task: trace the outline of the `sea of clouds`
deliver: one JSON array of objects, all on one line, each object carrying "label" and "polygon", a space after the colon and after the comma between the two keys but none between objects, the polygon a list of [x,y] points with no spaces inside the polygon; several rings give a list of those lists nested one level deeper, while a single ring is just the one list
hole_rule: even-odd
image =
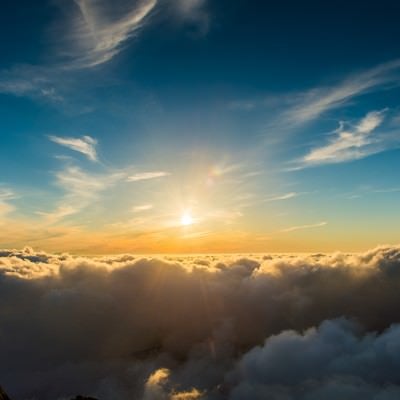
[{"label": "sea of clouds", "polygon": [[49,254],[31,250],[0,250],[0,383],[15,400],[45,400],[68,399],[78,394],[91,395],[102,400],[169,400],[220,399],[323,400],[338,399],[392,400],[400,398],[400,247],[377,247],[363,254],[312,254],[291,255],[279,254],[173,256],[145,257],[129,255],[98,257],[78,257],[67,254]]}]

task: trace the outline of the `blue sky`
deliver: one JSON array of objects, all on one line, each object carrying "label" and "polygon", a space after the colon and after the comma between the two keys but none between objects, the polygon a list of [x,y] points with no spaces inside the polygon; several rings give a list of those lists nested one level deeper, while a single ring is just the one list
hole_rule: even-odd
[{"label": "blue sky", "polygon": [[[152,252],[361,250],[377,244],[398,242],[400,184],[398,176],[400,108],[398,102],[400,76],[399,25],[400,6],[395,1],[335,3],[285,1],[275,5],[260,1],[152,0],[121,0],[31,1],[3,2],[0,20],[1,40],[0,83],[0,204],[1,244],[5,247],[35,246],[51,250],[93,253],[129,251]],[[191,223],[181,223],[188,216]]]}]

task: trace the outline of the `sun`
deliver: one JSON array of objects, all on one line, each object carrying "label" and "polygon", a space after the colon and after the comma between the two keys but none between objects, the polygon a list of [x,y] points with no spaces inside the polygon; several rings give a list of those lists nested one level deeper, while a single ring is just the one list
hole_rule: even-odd
[{"label": "sun", "polygon": [[181,219],[180,221],[182,226],[187,226],[192,225],[194,221],[193,218],[189,212],[184,212],[186,213],[182,214]]}]

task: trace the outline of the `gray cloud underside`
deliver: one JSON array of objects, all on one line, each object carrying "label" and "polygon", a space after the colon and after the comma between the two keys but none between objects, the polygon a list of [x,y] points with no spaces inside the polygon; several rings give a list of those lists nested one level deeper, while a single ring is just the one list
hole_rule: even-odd
[{"label": "gray cloud underside", "polygon": [[[130,255],[95,258],[48,254],[27,249],[20,251],[0,251],[0,359],[8,361],[0,365],[1,384],[16,399],[60,399],[80,393],[93,395],[101,399],[231,399],[366,399],[383,400],[398,399],[400,391],[400,315],[397,308],[400,300],[400,247],[381,247],[362,254],[300,255],[192,256],[153,258],[140,258]],[[164,368],[169,372],[157,381],[153,375]]]}]

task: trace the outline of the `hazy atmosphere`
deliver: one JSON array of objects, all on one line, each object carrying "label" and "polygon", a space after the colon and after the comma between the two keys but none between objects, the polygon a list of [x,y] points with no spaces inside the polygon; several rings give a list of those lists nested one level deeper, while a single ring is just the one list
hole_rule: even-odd
[{"label": "hazy atmosphere", "polygon": [[400,148],[400,4],[395,0],[370,1],[142,0],[0,0],[0,8],[0,260],[0,400],[398,400],[400,396],[400,260],[399,164]]}]

